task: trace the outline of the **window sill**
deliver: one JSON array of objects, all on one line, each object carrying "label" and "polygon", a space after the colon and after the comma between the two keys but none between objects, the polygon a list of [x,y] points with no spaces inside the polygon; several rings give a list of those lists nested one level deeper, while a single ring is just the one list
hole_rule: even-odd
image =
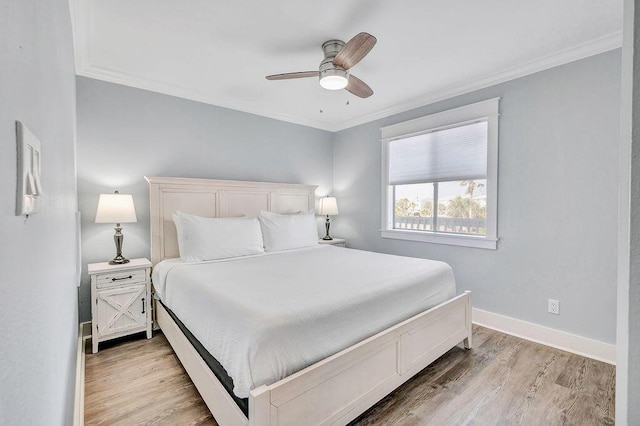
[{"label": "window sill", "polygon": [[394,230],[381,230],[381,237],[384,238],[405,240],[440,244],[496,250],[497,248],[497,239],[480,236],[463,235],[440,233],[436,233],[424,231],[416,231],[392,229]]}]

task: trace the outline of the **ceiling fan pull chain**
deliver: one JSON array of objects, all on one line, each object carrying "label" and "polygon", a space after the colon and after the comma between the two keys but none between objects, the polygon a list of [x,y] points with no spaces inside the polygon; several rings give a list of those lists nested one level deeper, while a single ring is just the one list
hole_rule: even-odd
[{"label": "ceiling fan pull chain", "polygon": [[349,106],[350,104],[350,92],[347,90],[345,90],[346,102],[346,106]]},{"label": "ceiling fan pull chain", "polygon": [[319,111],[322,115],[323,111],[323,91],[321,87],[319,91],[320,97],[320,101],[319,99],[320,106]]}]

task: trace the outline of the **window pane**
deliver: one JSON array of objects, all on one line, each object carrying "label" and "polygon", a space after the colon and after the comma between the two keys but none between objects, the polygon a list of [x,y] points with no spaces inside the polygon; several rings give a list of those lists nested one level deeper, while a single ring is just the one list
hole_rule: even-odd
[{"label": "window pane", "polygon": [[438,183],[438,209],[437,232],[456,233],[478,235],[486,235],[486,179],[479,179],[477,180],[445,182]]},{"label": "window pane", "polygon": [[433,231],[434,183],[423,183],[420,184],[396,185],[394,193],[394,216],[393,229],[405,229],[429,231]]},{"label": "window pane", "polygon": [[[394,214],[393,229],[401,229],[473,235],[486,235],[486,178],[477,180],[399,185],[394,186]],[[437,204],[437,213],[433,210]],[[435,189],[437,185],[437,198]]]}]

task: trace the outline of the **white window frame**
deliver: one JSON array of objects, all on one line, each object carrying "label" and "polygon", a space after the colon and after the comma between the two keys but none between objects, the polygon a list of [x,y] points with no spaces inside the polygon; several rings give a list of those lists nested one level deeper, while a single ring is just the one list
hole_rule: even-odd
[{"label": "white window frame", "polygon": [[[499,97],[480,102],[381,128],[382,142],[382,180],[381,184],[382,192],[382,215],[381,238],[387,238],[488,249],[496,250],[498,241],[497,226],[498,186],[498,135]],[[480,120],[486,120],[488,124],[486,194],[487,198],[486,215],[486,235],[464,235],[440,232],[399,229],[393,229],[393,191],[389,183],[389,177],[388,148],[391,141],[418,135]]]}]

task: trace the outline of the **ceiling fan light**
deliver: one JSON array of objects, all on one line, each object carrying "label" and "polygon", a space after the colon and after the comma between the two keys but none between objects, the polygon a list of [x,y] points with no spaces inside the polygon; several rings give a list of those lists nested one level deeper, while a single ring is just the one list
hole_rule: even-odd
[{"label": "ceiling fan light", "polygon": [[328,90],[338,90],[343,89],[347,86],[348,82],[347,78],[339,76],[324,76],[320,81],[320,85],[324,88]]},{"label": "ceiling fan light", "polygon": [[320,84],[324,89],[331,90],[338,90],[343,89],[347,86],[348,82],[348,75],[345,70],[335,69],[329,69],[331,70],[322,71],[320,75]]}]

